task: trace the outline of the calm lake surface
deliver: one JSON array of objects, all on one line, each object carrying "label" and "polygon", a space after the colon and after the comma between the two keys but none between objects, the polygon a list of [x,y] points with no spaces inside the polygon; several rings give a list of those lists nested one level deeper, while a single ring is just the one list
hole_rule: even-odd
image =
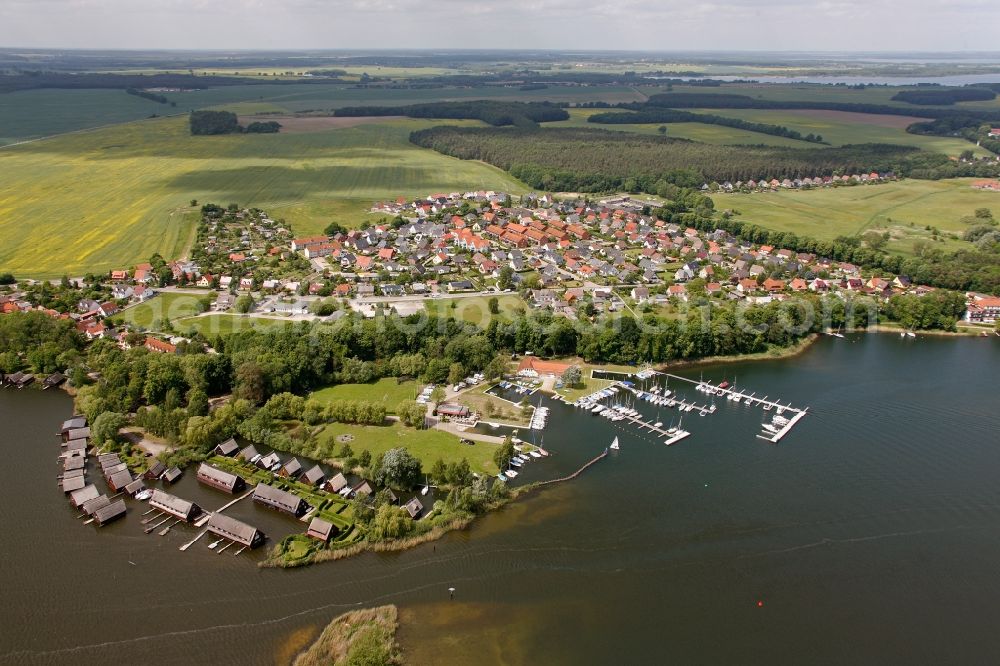
[{"label": "calm lake surface", "polygon": [[[404,553],[371,555],[294,571],[258,569],[261,552],[236,557],[207,550],[207,537],[184,553],[177,549],[197,532],[181,525],[165,537],[142,534],[142,503],[131,502],[127,518],[102,529],[83,525],[56,486],[59,423],[72,412],[69,398],[58,392],[0,390],[1,451],[0,664],[196,663],[285,664],[332,618],[357,606],[397,603],[402,614],[401,641],[411,664],[805,663],[995,663],[1000,621],[1000,407],[996,387],[1000,358],[998,339],[900,338],[894,335],[859,335],[846,339],[825,338],[798,358],[704,368],[681,374],[718,381],[735,377],[740,386],[811,410],[778,446],[757,439],[762,410],[721,400],[715,415],[687,414],[683,424],[694,435],[669,448],[637,431],[553,402],[544,442],[554,456],[531,464],[523,477],[552,478],[574,470],[619,436],[622,448],[572,482],[549,487],[462,532]],[[244,501],[229,511],[274,536],[302,528],[298,523]],[[190,470],[172,492],[214,510],[230,498],[198,485]],[[689,397],[705,400],[694,388],[682,388]]]}]

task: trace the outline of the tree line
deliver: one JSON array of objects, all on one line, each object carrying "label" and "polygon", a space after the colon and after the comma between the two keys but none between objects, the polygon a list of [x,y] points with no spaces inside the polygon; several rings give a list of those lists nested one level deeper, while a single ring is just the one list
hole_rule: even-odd
[{"label": "tree line", "polygon": [[172,106],[176,107],[176,102],[171,102],[167,97],[141,89],[131,87],[126,89],[126,93],[131,95],[140,97],[162,104],[169,104]]},{"label": "tree line", "polygon": [[891,99],[895,101],[902,101],[917,105],[953,105],[958,102],[981,101],[990,101],[996,98],[996,93],[987,87],[969,86],[965,87],[922,88],[914,90],[906,90],[896,93]]}]

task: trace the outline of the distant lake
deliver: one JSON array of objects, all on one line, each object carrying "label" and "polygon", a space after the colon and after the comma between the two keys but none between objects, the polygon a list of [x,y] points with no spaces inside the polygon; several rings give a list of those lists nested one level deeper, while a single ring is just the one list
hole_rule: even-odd
[{"label": "distant lake", "polygon": [[[691,369],[679,375],[738,383],[739,388],[809,408],[809,413],[778,446],[756,439],[764,411],[719,400],[716,415],[684,414],[684,427],[694,434],[671,448],[636,430],[553,401],[544,443],[553,456],[527,465],[524,478],[552,478],[573,471],[619,436],[622,448],[572,482],[548,488],[435,543],[402,553],[367,555],[301,570],[259,570],[260,555],[215,554],[203,540],[183,554],[177,548],[197,532],[180,526],[164,537],[142,534],[142,503],[131,502],[127,518],[102,529],[83,525],[56,486],[59,423],[72,412],[69,397],[54,391],[0,389],[1,469],[0,664],[217,663],[284,664],[333,617],[359,605],[398,604],[403,622],[400,638],[412,664],[815,664],[994,663],[1000,599],[1000,412],[995,381],[1000,372],[1000,338],[899,338],[895,335],[853,335],[846,339],[824,338],[798,358]],[[244,500],[232,515],[259,525],[275,539],[304,525]],[[231,498],[197,485],[190,470],[172,492],[216,509]],[[677,413],[640,403],[648,417],[669,422]],[[669,386],[703,403],[707,398],[690,387]]]},{"label": "distant lake", "polygon": [[753,76],[707,75],[703,77],[672,77],[686,80],[711,79],[726,81],[751,80],[763,83],[786,84],[800,83],[821,84],[841,84],[850,85],[867,84],[901,86],[912,86],[921,83],[934,83],[944,86],[957,86],[981,83],[1000,83],[1000,72],[992,74],[977,74],[934,76],[869,76],[863,75],[849,76]]}]

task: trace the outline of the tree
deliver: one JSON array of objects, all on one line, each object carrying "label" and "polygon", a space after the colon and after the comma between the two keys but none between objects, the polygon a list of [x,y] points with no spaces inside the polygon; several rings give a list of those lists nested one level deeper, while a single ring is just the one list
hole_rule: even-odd
[{"label": "tree", "polygon": [[562,380],[565,386],[573,388],[582,385],[582,372],[579,366],[575,365],[572,365],[563,372],[562,376]]},{"label": "tree", "polygon": [[498,279],[497,285],[499,289],[504,290],[511,288],[514,270],[508,265],[506,265],[501,268]]},{"label": "tree", "polygon": [[455,362],[450,365],[448,379],[449,384],[456,384],[460,382],[465,375],[465,370],[461,362]]},{"label": "tree", "polygon": [[324,234],[328,236],[335,236],[341,234],[346,234],[347,230],[344,226],[336,222],[331,222],[324,230]]},{"label": "tree", "polygon": [[660,125],[657,130],[660,135],[666,135],[667,131],[667,127],[664,125]]},{"label": "tree", "polygon": [[101,413],[93,422],[92,429],[93,442],[99,446],[109,443],[116,444],[120,442],[119,430],[127,424],[127,419],[123,414],[109,411]]},{"label": "tree", "polygon": [[493,459],[499,469],[503,470],[509,465],[510,461],[513,457],[515,452],[511,438],[508,436],[500,446],[495,450]]},{"label": "tree", "polygon": [[246,400],[252,404],[257,405],[263,403],[266,396],[265,380],[263,371],[259,365],[251,360],[240,365],[235,376],[234,396]]},{"label": "tree", "polygon": [[200,388],[193,388],[188,392],[187,399],[187,411],[190,416],[204,416],[208,414],[209,408],[208,397],[205,391]]},{"label": "tree", "polygon": [[359,465],[366,468],[371,464],[372,458],[372,453],[367,449],[363,449],[357,458]]},{"label": "tree", "polygon": [[505,374],[508,362],[506,356],[497,353],[484,369],[484,376],[489,380],[500,378]]},{"label": "tree", "polygon": [[444,399],[446,394],[444,389],[440,386],[435,386],[430,395],[430,400],[436,405],[441,403]]},{"label": "tree", "polygon": [[375,482],[380,485],[385,485],[402,490],[407,490],[419,483],[422,475],[421,463],[404,448],[398,447],[385,452],[380,465],[375,474]]},{"label": "tree", "polygon": [[242,294],[236,300],[234,306],[235,311],[239,313],[245,314],[250,312],[254,305],[253,298],[248,294]]},{"label": "tree", "polygon": [[401,538],[410,532],[413,528],[413,522],[403,509],[389,504],[382,504],[375,513],[367,532],[369,539],[376,541]]},{"label": "tree", "polygon": [[493,296],[488,301],[488,308],[490,313],[497,316],[500,312],[499,302],[497,297]]},{"label": "tree", "polygon": [[431,479],[439,483],[446,481],[447,467],[441,458],[438,458],[432,466],[429,472]]}]

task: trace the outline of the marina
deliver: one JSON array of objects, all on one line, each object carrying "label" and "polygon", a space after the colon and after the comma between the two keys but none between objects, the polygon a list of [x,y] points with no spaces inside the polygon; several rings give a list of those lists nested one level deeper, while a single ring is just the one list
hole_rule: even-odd
[{"label": "marina", "polygon": [[[761,424],[762,431],[755,437],[773,443],[779,443],[808,412],[808,408],[799,408],[770,399],[768,395],[760,397],[754,392],[739,391],[725,380],[716,384],[700,379],[696,380],[673,374],[647,369],[625,376],[629,379],[618,379],[610,386],[583,397],[569,404],[616,422],[625,422],[635,426],[642,432],[653,433],[664,438],[664,443],[669,446],[679,442],[691,435],[691,431],[680,429],[684,413],[705,416],[717,413],[716,397],[735,405],[741,404],[760,408],[771,415],[771,422]],[[668,409],[675,409],[682,415],[677,426],[664,427],[660,420],[652,421],[634,407],[641,402]],[[698,391],[710,397],[710,402],[701,404],[668,388],[671,380],[692,386]]]}]

